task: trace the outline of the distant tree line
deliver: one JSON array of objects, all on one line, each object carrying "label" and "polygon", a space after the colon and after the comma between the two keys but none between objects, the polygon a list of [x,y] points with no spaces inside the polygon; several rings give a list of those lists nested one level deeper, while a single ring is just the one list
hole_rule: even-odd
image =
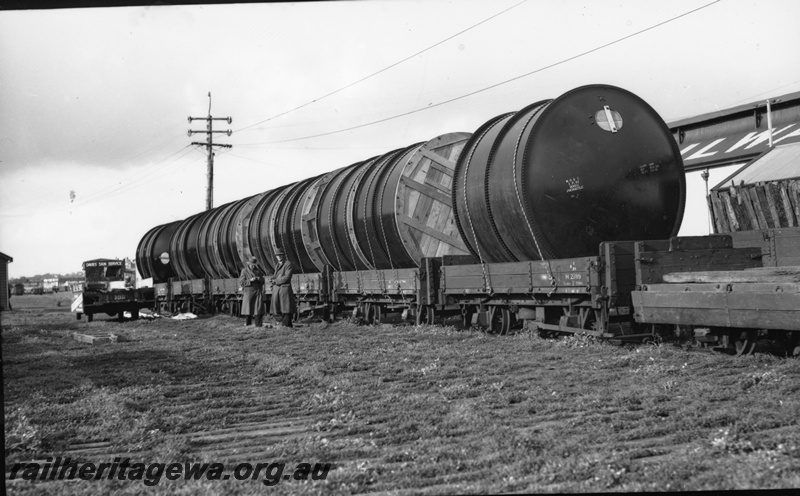
[{"label": "distant tree line", "polygon": [[84,271],[78,271],[73,273],[61,274],[48,273],[42,274],[37,274],[33,276],[26,276],[8,279],[9,284],[14,285],[19,283],[24,284],[29,284],[31,283],[40,282],[45,279],[49,279],[58,278],[60,285],[65,281],[79,280],[83,280],[84,276]]}]

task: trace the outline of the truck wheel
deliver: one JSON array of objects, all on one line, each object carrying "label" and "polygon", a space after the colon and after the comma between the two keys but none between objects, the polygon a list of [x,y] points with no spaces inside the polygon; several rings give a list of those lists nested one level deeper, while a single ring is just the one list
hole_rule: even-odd
[{"label": "truck wheel", "polygon": [[87,318],[88,323],[93,321],[93,314],[86,314]]},{"label": "truck wheel", "polygon": [[131,320],[138,320],[139,318],[139,310],[138,308],[136,309],[132,309],[131,312]]}]

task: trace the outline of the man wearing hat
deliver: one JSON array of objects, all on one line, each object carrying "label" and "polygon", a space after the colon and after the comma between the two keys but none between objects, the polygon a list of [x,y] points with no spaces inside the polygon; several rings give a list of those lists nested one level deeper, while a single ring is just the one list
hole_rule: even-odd
[{"label": "man wearing hat", "polygon": [[282,316],[281,325],[287,327],[292,327],[292,315],[296,311],[295,300],[291,284],[291,278],[294,270],[293,265],[290,261],[286,259],[285,251],[279,248],[275,252],[277,261],[274,273],[271,280],[272,284],[271,312],[275,317]]},{"label": "man wearing hat", "polygon": [[243,291],[241,315],[246,317],[245,327],[251,324],[255,315],[255,327],[262,327],[262,318],[264,313],[263,296],[264,280],[264,272],[259,268],[255,257],[250,257],[247,266],[241,272],[238,282]]}]

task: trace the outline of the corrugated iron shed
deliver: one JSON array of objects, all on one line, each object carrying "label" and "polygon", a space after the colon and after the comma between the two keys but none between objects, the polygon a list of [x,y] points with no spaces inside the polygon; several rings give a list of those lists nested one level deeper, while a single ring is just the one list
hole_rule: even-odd
[{"label": "corrugated iron shed", "polygon": [[734,173],[712,189],[715,191],[729,188],[732,182],[738,186],[755,184],[759,182],[776,181],[795,179],[800,179],[800,143],[793,143],[784,145],[778,145],[763,154]]},{"label": "corrugated iron shed", "polygon": [[10,300],[11,288],[8,284],[8,263],[13,262],[13,258],[1,252],[0,253],[0,311],[6,311],[11,309]]}]

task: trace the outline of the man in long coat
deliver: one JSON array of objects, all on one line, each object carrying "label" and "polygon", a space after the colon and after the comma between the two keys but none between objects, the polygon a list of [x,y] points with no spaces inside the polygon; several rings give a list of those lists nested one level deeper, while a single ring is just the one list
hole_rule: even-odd
[{"label": "man in long coat", "polygon": [[243,291],[241,315],[246,317],[245,327],[251,324],[255,316],[255,327],[262,327],[262,318],[264,313],[263,294],[265,278],[264,273],[257,264],[257,258],[251,257],[246,267],[241,272],[238,282]]},{"label": "man in long coat", "polygon": [[277,261],[274,273],[272,277],[272,283],[271,314],[277,317],[281,315],[281,326],[292,327],[292,316],[296,309],[295,299],[291,285],[291,278],[294,270],[293,265],[290,261],[286,259],[285,252],[281,249],[277,249],[275,253]]}]

